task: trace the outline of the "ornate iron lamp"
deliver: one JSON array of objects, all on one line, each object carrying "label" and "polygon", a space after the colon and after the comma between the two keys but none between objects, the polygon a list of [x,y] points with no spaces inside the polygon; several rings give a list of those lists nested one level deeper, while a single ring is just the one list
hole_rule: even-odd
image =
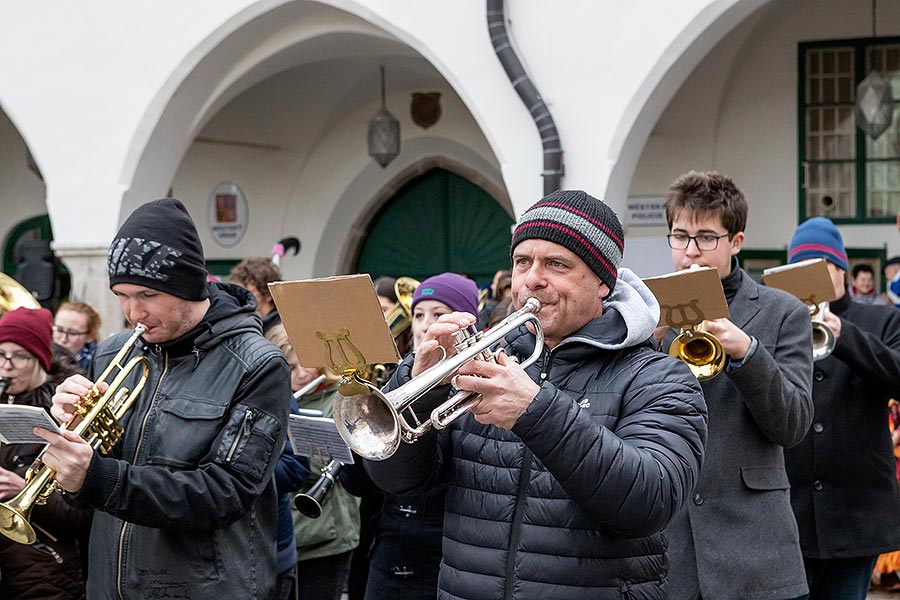
[{"label": "ornate iron lamp", "polygon": [[383,169],[400,153],[400,122],[386,109],[385,100],[385,69],[381,66],[381,94],[382,106],[378,113],[370,120],[368,128],[368,153]]},{"label": "ornate iron lamp", "polygon": [[[890,84],[881,73],[874,69],[858,84],[856,91],[856,116],[858,127],[875,140],[891,126],[893,117],[893,98]],[[872,0],[872,37],[876,39],[877,25],[877,0]]]}]

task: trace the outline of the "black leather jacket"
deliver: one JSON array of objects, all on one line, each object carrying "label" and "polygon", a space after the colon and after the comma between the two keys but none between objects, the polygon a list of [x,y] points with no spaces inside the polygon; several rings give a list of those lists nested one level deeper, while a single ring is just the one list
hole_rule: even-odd
[{"label": "black leather jacket", "polygon": [[[281,352],[261,336],[261,325],[248,291],[233,285],[210,284],[211,306],[202,323],[190,333],[166,345],[137,348],[151,359],[150,376],[144,391],[124,419],[125,434],[109,456],[94,455],[83,486],[72,501],[97,509],[91,535],[90,562],[87,591],[89,599],[202,598],[268,598],[275,579],[276,501],[273,473],[284,441],[290,396],[289,370]],[[93,365],[93,375],[98,374],[130,335],[122,332],[101,344]]]}]

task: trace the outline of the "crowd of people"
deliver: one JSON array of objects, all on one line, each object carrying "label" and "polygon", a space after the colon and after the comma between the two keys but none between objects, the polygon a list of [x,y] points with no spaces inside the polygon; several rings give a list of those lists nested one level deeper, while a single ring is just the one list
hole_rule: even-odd
[{"label": "crowd of people", "polygon": [[[665,351],[679,332],[660,324],[660,303],[636,274],[620,266],[626,246],[622,224],[606,203],[580,190],[549,193],[520,215],[510,242],[511,269],[499,270],[483,293],[464,273],[436,273],[402,294],[394,277],[377,278],[373,285],[403,360],[378,368],[385,392],[397,390],[457,351],[459,331],[495,327],[535,298],[540,331],[530,324],[510,329],[492,349],[493,359],[467,361],[407,409],[407,418],[422,422],[456,391],[477,393],[477,401],[461,416],[380,460],[358,459],[342,468],[316,519],[299,511],[291,499],[330,471],[330,457],[295,455],[286,434],[289,414],[332,414],[342,375],[300,364],[267,285],[282,278],[278,265],[265,258],[246,258],[231,271],[227,284],[209,277],[197,228],[183,203],[169,197],[144,204],[128,216],[109,247],[107,275],[129,329],[100,340],[100,314],[84,301],[65,302],[55,311],[19,307],[0,316],[0,402],[44,408],[61,425],[83,420],[82,398],[106,393],[110,381],[97,379],[123,351],[145,361],[124,379],[131,389],[144,377],[143,389],[121,421],[125,428],[108,452],[73,431],[34,429],[44,443],[0,445],[0,500],[7,502],[29,486],[29,466],[44,464],[62,493],[46,493],[26,516],[37,536],[29,546],[0,535],[0,597],[12,599],[249,598],[264,600],[478,599],[864,599],[871,581],[900,583],[900,465],[893,451],[900,443],[900,359],[900,256],[885,261],[886,294],[878,294],[875,271],[868,264],[851,265],[839,229],[819,216],[800,223],[789,242],[788,263],[824,258],[836,298],[821,318],[835,337],[832,353],[814,361],[810,307],[786,292],[758,283],[740,266],[749,204],[735,182],[717,172],[689,172],[672,182],[664,200],[673,270],[715,268],[728,306],[728,317],[705,322],[727,357],[721,375],[699,381],[687,365]],[[4,514],[0,530],[17,526]]]}]

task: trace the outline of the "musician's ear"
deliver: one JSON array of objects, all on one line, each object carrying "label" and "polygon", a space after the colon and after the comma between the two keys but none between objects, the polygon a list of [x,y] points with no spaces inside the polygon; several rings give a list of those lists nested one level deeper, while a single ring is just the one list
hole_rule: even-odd
[{"label": "musician's ear", "polygon": [[742,247],[745,236],[744,232],[740,231],[733,235],[730,239],[730,247],[731,255],[733,256],[739,253]]},{"label": "musician's ear", "polygon": [[604,283],[601,282],[599,288],[599,296],[601,300],[605,299],[610,293],[609,287]]}]

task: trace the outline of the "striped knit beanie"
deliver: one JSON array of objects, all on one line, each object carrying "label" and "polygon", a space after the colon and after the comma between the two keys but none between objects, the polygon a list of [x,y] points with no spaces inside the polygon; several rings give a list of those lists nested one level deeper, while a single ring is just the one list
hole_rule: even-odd
[{"label": "striped knit beanie", "polygon": [[788,254],[789,263],[795,263],[807,259],[824,258],[845,271],[849,270],[848,260],[841,234],[832,221],[824,217],[813,217],[798,226],[790,243]]},{"label": "striped knit beanie", "polygon": [[529,239],[542,239],[556,243],[568,249],[580,257],[612,292],[617,279],[617,270],[622,258],[624,249],[624,235],[622,225],[613,210],[600,200],[580,190],[559,190],[546,196],[523,213],[512,235],[511,253],[520,242]]}]

